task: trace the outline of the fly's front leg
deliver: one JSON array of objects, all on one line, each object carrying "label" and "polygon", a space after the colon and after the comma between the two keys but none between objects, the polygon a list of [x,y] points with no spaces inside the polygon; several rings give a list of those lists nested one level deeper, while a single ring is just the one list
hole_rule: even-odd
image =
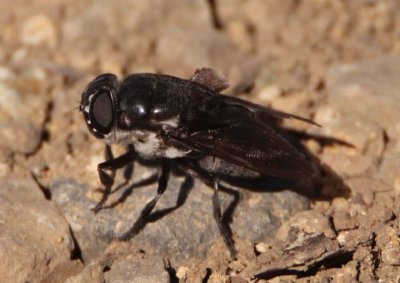
[{"label": "fly's front leg", "polygon": [[131,228],[117,240],[124,241],[128,241],[139,233],[145,226],[147,222],[148,218],[158,201],[161,196],[165,191],[167,186],[170,174],[170,166],[166,159],[161,159],[161,169],[158,176],[158,187],[156,196],[152,200],[146,204],[139,217]]},{"label": "fly's front leg", "polygon": [[[100,209],[101,210],[111,191],[112,186],[114,182],[114,176],[107,174],[105,170],[115,170],[123,167],[130,163],[132,163],[136,157],[136,152],[131,148],[129,151],[119,157],[110,159],[103,162],[98,165],[98,172],[101,183],[105,186],[102,198],[93,210],[97,213]],[[112,154],[110,148],[106,148],[106,156],[112,157]]]},{"label": "fly's front leg", "polygon": [[[126,165],[124,169],[123,175],[124,181],[116,186],[113,190],[109,192],[110,194],[116,192],[127,185],[131,179],[133,174],[134,168],[134,159],[133,157],[132,161],[127,164]],[[133,145],[130,145],[128,149],[130,151],[135,152]]]}]

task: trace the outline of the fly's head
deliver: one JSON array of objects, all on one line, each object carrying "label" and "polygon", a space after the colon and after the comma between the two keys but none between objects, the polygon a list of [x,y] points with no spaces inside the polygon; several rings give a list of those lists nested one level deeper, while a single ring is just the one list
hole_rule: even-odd
[{"label": "fly's head", "polygon": [[83,114],[89,130],[96,138],[103,139],[116,131],[117,111],[117,94],[119,82],[116,76],[112,74],[103,74],[94,79],[88,86],[82,95],[80,106],[80,110]]}]

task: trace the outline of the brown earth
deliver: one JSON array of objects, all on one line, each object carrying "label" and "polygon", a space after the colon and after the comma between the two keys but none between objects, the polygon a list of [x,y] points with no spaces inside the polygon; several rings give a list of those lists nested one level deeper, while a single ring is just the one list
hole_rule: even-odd
[{"label": "brown earth", "polygon": [[[280,1],[246,0],[193,1],[167,0],[66,1],[60,0],[2,0],[0,4],[0,252],[4,263],[0,266],[0,282],[253,282],[398,282],[400,278],[400,232],[399,228],[400,166],[400,1],[290,0]],[[242,190],[231,220],[233,235],[239,254],[236,260],[231,259],[212,216],[212,191],[200,182],[181,174],[173,177],[168,190],[159,203],[157,209],[180,206],[147,225],[141,233],[128,243],[110,242],[114,234],[129,228],[143,206],[155,193],[155,184],[138,187],[124,203],[95,214],[90,210],[100,198],[97,164],[104,160],[104,145],[90,135],[77,108],[81,94],[88,82],[100,73],[111,72],[120,76],[140,72],[158,72],[187,78],[199,67],[211,67],[223,73],[232,86],[225,92],[254,102],[313,119],[324,127],[317,127],[297,121],[288,121],[284,126],[309,135],[303,141],[321,168],[321,178],[294,187],[284,184],[284,190],[268,191],[278,185],[271,181],[261,192]],[[136,164],[132,183],[142,181],[155,173],[155,168]],[[221,194],[225,210],[232,202],[232,195]],[[124,194],[122,190],[109,199],[110,204]]]}]

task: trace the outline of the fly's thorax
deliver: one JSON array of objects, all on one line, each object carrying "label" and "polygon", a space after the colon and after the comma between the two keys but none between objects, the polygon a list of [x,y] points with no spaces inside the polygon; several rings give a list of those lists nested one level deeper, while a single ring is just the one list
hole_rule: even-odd
[{"label": "fly's thorax", "polygon": [[[179,115],[174,116],[163,119],[157,119],[153,117],[144,121],[143,120],[139,122],[135,121],[125,113],[120,111],[119,113],[118,122],[116,126],[109,134],[105,136],[104,141],[108,144],[114,144],[133,145],[137,153],[144,158],[157,158],[161,157],[170,158],[174,158],[183,157],[191,151],[186,149],[177,148],[164,141],[163,137],[166,133],[176,131],[180,126],[180,119]],[[143,122],[148,127],[140,127]]]}]

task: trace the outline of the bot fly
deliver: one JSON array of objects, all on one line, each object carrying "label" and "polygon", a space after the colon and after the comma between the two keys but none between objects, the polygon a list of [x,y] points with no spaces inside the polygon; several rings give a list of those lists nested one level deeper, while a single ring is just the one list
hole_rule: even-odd
[{"label": "bot fly", "polygon": [[100,210],[107,196],[111,191],[114,180],[106,171],[119,169],[132,163],[136,157],[160,161],[157,194],[144,208],[140,216],[131,229],[121,236],[119,240],[129,240],[141,231],[156,204],[166,189],[170,173],[171,162],[200,178],[214,190],[213,199],[213,213],[221,233],[232,255],[236,252],[227,226],[221,222],[221,212],[218,194],[221,176],[240,178],[252,178],[266,175],[292,179],[302,179],[311,177],[314,173],[313,168],[302,153],[278,130],[278,122],[283,119],[296,119],[315,124],[312,120],[286,113],[277,111],[230,96],[219,93],[228,86],[227,81],[218,73],[212,69],[204,68],[196,71],[189,80],[161,74],[131,74],[121,81],[113,74],[103,74],[94,79],[83,92],[80,107],[90,132],[109,146],[113,144],[121,144],[127,146],[127,152],[119,157],[110,159],[98,165],[99,178],[105,187],[102,201],[96,206],[95,211]]}]

